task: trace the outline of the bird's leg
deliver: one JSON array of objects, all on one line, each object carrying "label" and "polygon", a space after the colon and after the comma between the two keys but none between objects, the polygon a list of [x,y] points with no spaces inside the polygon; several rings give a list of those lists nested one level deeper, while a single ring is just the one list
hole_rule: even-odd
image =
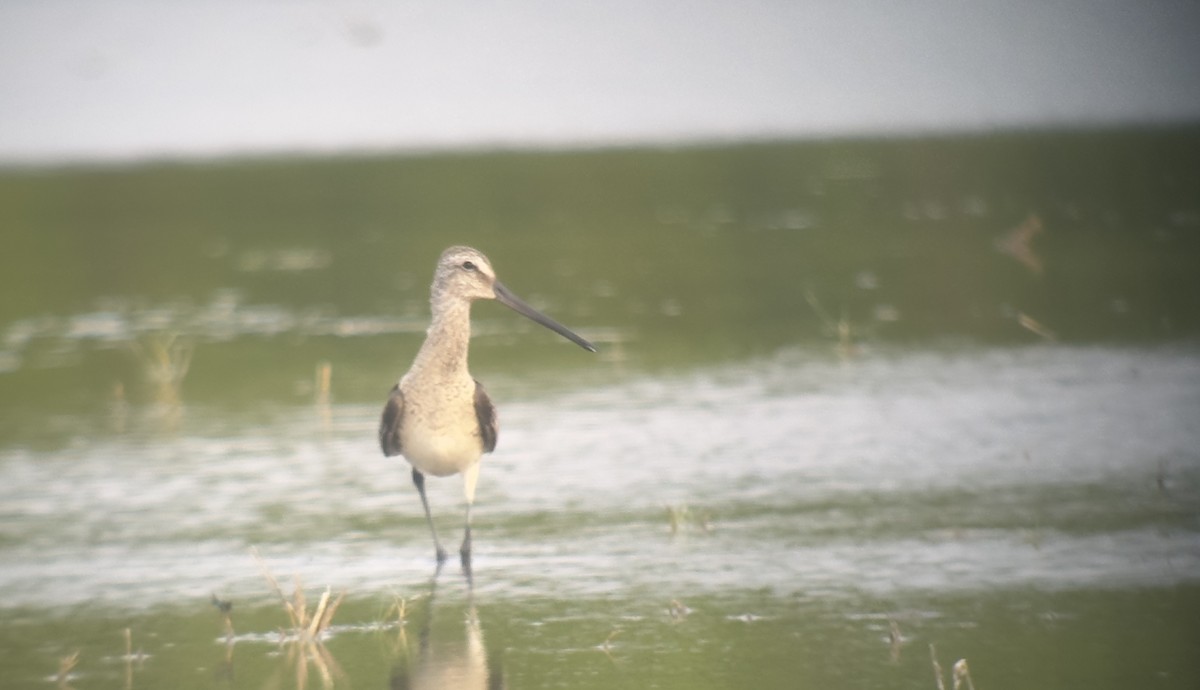
[{"label": "bird's leg", "polygon": [[468,502],[466,510],[466,521],[463,541],[460,550],[461,565],[469,586],[473,585],[473,577],[471,563],[471,531],[470,522],[471,504]]},{"label": "bird's leg", "polygon": [[460,555],[465,563],[469,563],[471,554],[471,504],[467,504],[466,511],[466,518],[464,532],[464,536],[460,550]]},{"label": "bird's leg", "polygon": [[463,470],[464,482],[464,496],[466,500],[464,535],[460,551],[462,566],[470,581],[471,575],[471,512],[479,470],[479,463],[477,462]]},{"label": "bird's leg", "polygon": [[435,545],[437,562],[440,564],[447,558],[447,554],[441,545],[437,535],[436,531],[427,499],[424,484],[424,475],[414,467],[412,473],[413,482],[419,493],[432,537]]}]

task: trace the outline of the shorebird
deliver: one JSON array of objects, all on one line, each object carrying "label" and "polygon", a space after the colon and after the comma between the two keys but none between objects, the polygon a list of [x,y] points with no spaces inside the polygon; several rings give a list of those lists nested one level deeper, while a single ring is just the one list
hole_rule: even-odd
[{"label": "shorebird", "polygon": [[470,335],[470,310],[473,300],[494,299],[589,351],[596,352],[594,345],[520,299],[499,282],[489,260],[479,250],[457,245],[446,249],[438,260],[431,288],[432,323],[411,367],[392,389],[383,411],[379,431],[380,445],[385,456],[402,455],[412,467],[412,480],[419,494],[433,540],[439,565],[447,558],[438,538],[425,492],[425,474],[441,477],[462,473],[466,506],[464,535],[460,551],[463,566],[469,570],[471,547],[471,512],[482,454],[493,452],[497,441],[498,427],[495,409],[483,387],[468,371],[468,350]]}]

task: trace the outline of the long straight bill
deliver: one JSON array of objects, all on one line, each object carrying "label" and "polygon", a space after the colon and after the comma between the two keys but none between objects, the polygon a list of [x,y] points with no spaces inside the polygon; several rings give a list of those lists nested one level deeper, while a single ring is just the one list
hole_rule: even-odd
[{"label": "long straight bill", "polygon": [[596,352],[595,346],[566,327],[542,313],[516,296],[497,280],[493,285],[496,298],[499,302],[543,326],[552,330],[590,352]]}]

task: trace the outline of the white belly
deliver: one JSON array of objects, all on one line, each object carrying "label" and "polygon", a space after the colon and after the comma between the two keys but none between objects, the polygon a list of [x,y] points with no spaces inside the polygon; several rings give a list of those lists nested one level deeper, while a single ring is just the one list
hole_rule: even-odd
[{"label": "white belly", "polygon": [[415,425],[406,425],[402,439],[402,454],[410,464],[423,473],[435,476],[448,476],[462,471],[479,460],[482,455],[482,444],[477,432],[477,425],[459,429],[426,427]]},{"label": "white belly", "polygon": [[474,382],[468,378],[469,385],[454,386],[454,391],[445,386],[439,390],[441,399],[434,404],[418,395],[410,396],[406,391],[405,418],[401,434],[401,451],[406,460],[422,473],[438,476],[457,474],[480,460],[483,450],[477,417],[474,407]]}]

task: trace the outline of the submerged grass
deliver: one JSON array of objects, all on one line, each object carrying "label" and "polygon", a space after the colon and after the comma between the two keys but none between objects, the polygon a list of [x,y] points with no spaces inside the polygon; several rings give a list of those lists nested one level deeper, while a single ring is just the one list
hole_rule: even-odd
[{"label": "submerged grass", "polygon": [[310,663],[319,674],[323,687],[329,688],[348,677],[323,643],[323,638],[345,596],[345,592],[339,592],[333,599],[331,588],[326,587],[310,614],[302,582],[299,577],[295,578],[292,595],[288,597],[255,548],[252,553],[264,578],[279,598],[290,623],[290,631],[280,632],[280,643],[286,650],[288,664],[292,667],[299,690],[306,689]]},{"label": "submerged grass", "polygon": [[252,553],[264,578],[279,597],[291,624],[291,635],[305,639],[316,640],[328,629],[333,617],[344,598],[345,592],[339,592],[336,598],[331,603],[331,588],[326,587],[312,613],[308,611],[306,598],[301,580],[296,576],[292,594],[289,598],[283,591],[278,581],[255,548]]}]

